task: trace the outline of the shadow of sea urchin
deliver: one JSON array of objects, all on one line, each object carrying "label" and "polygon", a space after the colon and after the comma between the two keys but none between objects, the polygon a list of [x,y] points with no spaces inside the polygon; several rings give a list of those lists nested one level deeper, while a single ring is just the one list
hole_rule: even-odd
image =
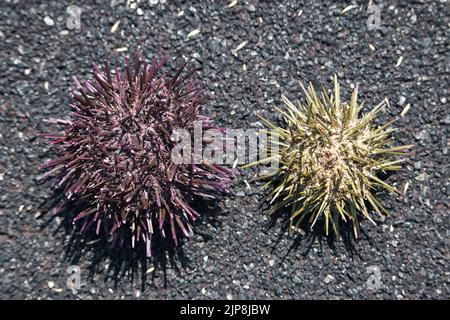
[{"label": "shadow of sea urchin", "polygon": [[175,164],[171,158],[171,151],[176,143],[171,136],[175,129],[193,130],[194,121],[201,121],[203,127],[215,128],[211,119],[200,114],[202,104],[206,99],[201,85],[194,81],[187,81],[195,69],[183,75],[184,64],[169,80],[157,75],[166,59],[155,59],[148,65],[137,53],[132,62],[127,60],[124,71],[111,70],[107,61],[103,72],[95,64],[93,73],[95,80],[79,82],[75,77],[77,89],[73,94],[74,102],[70,105],[71,111],[70,120],[48,119],[47,123],[63,125],[64,133],[46,135],[59,154],[58,158],[48,161],[42,166],[48,170],[41,178],[54,177],[58,188],[62,189],[66,198],[59,211],[63,210],[69,203],[72,208],[82,208],[72,221],[79,223],[81,234],[93,227],[97,234],[105,232],[112,244],[122,244],[129,240],[134,248],[136,242],[143,241],[146,245],[147,256],[151,256],[151,242],[155,228],[165,237],[168,231],[176,246],[178,242],[178,229],[186,236],[192,234],[191,222],[200,215],[189,204],[195,196],[214,197],[217,193],[228,191],[231,175],[231,170],[212,163],[203,162],[199,164]]},{"label": "shadow of sea urchin", "polygon": [[335,75],[334,84],[334,94],[330,97],[324,88],[319,98],[311,84],[307,90],[302,86],[306,99],[306,105],[299,102],[297,107],[285,97],[282,98],[287,110],[275,109],[282,114],[287,126],[282,128],[265,119],[261,119],[274,130],[270,133],[276,137],[272,142],[279,145],[279,153],[247,165],[250,166],[278,159],[280,166],[276,173],[260,177],[269,180],[263,187],[273,186],[270,201],[273,213],[285,207],[291,208],[290,230],[295,230],[303,219],[308,218],[312,228],[317,221],[323,221],[326,234],[328,235],[330,223],[337,236],[339,232],[339,221],[352,221],[355,237],[359,234],[359,220],[361,216],[373,222],[367,203],[382,217],[387,212],[375,197],[373,191],[380,188],[392,192],[398,192],[395,188],[377,177],[377,173],[401,169],[400,163],[405,159],[392,159],[392,155],[402,155],[410,146],[391,146],[389,134],[395,130],[389,127],[392,122],[376,128],[372,122],[386,104],[386,99],[364,115],[359,115],[363,105],[357,103],[357,88],[353,92],[350,103],[341,102],[339,84]]}]

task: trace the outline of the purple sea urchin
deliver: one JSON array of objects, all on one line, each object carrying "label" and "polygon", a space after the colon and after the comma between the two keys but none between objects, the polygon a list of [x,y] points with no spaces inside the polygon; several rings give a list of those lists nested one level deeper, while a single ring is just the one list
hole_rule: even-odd
[{"label": "purple sea urchin", "polygon": [[191,222],[200,215],[189,205],[194,196],[213,197],[220,192],[226,192],[232,176],[231,170],[205,161],[200,163],[176,164],[171,160],[171,151],[176,143],[171,136],[175,129],[193,130],[193,121],[201,121],[203,127],[215,128],[211,118],[200,115],[201,105],[207,99],[199,82],[187,81],[195,70],[190,71],[183,75],[184,64],[169,81],[157,75],[166,59],[155,59],[149,65],[137,53],[132,61],[127,61],[123,72],[111,69],[107,61],[103,73],[98,66],[94,66],[93,74],[95,81],[79,81],[75,78],[77,89],[73,94],[74,102],[69,106],[72,110],[70,120],[48,119],[48,123],[64,126],[64,133],[46,135],[59,153],[59,157],[42,165],[47,171],[40,179],[52,177],[57,181],[56,186],[62,190],[66,198],[59,211],[68,204],[81,209],[72,221],[80,223],[80,232],[84,233],[93,227],[98,235],[102,230],[107,234],[113,245],[118,242],[131,241],[132,246],[142,240],[146,245],[147,255],[151,256],[151,241],[155,229],[159,230],[164,238],[169,231],[176,246],[178,242],[178,230],[188,237],[192,232]]}]

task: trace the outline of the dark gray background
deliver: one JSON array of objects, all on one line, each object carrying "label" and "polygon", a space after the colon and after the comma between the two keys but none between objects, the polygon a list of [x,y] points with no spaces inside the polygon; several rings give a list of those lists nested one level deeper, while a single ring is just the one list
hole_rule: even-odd
[{"label": "dark gray background", "polygon": [[[23,1],[1,1],[0,12],[0,298],[155,298],[159,299],[276,298],[449,298],[448,205],[449,166],[448,161],[449,18],[447,1],[381,1],[381,29],[369,30],[367,26],[367,1],[359,1],[358,7],[341,14],[351,1],[243,1],[228,9],[226,1],[168,1],[164,4],[150,5],[149,1],[140,1],[141,15],[134,9],[126,9],[124,0],[111,8],[109,1]],[[35,181],[39,164],[49,157],[47,144],[38,135],[47,129],[42,120],[49,117],[68,117],[72,74],[90,78],[91,64],[115,55],[121,58],[133,52],[139,46],[148,58],[162,51],[172,57],[171,67],[185,59],[202,67],[197,77],[204,80],[213,98],[205,105],[205,113],[213,115],[221,125],[233,128],[258,128],[257,113],[275,121],[274,106],[279,105],[281,92],[293,99],[300,97],[298,80],[330,85],[333,74],[337,72],[346,98],[352,85],[359,85],[360,96],[370,108],[386,96],[391,103],[379,120],[386,121],[397,115],[410,103],[410,111],[395,124],[399,129],[394,136],[398,144],[416,144],[404,170],[387,178],[402,191],[408,181],[409,188],[403,197],[381,195],[392,215],[376,227],[363,223],[364,235],[348,249],[342,240],[331,242],[319,236],[314,239],[309,235],[295,239],[288,237],[281,220],[268,229],[264,194],[256,183],[244,184],[253,175],[251,170],[243,173],[230,196],[223,198],[196,227],[197,234],[183,243],[184,259],[174,256],[165,269],[161,267],[165,255],[160,255],[155,269],[142,279],[142,273],[153,266],[140,263],[138,255],[127,258],[134,268],[103,255],[96,243],[70,253],[65,246],[70,237],[59,219],[37,218],[46,208],[41,206],[52,197],[48,185],[38,186]],[[66,287],[66,269],[78,254],[82,286],[75,296]],[[74,4],[82,8],[81,29],[66,31],[67,7]],[[380,267],[382,288],[374,291],[367,288],[368,266]],[[122,22],[114,35],[109,30],[119,18]],[[236,54],[232,51],[245,40],[248,44]],[[190,38],[187,34],[199,27],[200,33]],[[105,269],[125,271],[115,276]],[[128,52],[114,52],[119,47],[128,47]],[[400,56],[404,61],[396,67]],[[91,265],[96,268],[90,276]]]}]

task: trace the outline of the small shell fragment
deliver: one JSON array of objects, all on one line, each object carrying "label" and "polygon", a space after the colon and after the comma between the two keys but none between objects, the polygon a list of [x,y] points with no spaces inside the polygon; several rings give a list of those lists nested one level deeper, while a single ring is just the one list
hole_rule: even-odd
[{"label": "small shell fragment", "polygon": [[235,6],[238,2],[238,0],[234,0],[232,1],[228,4],[227,8],[231,8]]},{"label": "small shell fragment", "polygon": [[376,48],[374,46],[374,44],[373,46],[370,42],[369,45],[368,45],[371,51],[375,51]]},{"label": "small shell fragment", "polygon": [[357,5],[350,5],[346,7],[342,10],[341,14],[344,14],[349,11],[358,7]]},{"label": "small shell fragment", "polygon": [[234,170],[237,166],[239,158],[236,158],[234,162],[233,163],[232,167]]},{"label": "small shell fragment", "polygon": [[401,64],[403,60],[403,56],[400,56],[395,66],[395,67],[399,67]]},{"label": "small shell fragment", "polygon": [[405,195],[409,187],[410,183],[411,182],[407,181],[404,186],[403,195]]},{"label": "small shell fragment", "polygon": [[120,20],[118,20],[111,28],[111,33],[115,33],[117,30],[120,24]]}]

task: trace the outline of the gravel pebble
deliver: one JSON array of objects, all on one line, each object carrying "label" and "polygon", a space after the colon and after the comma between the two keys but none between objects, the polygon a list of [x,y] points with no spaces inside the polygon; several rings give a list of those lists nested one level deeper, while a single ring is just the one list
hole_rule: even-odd
[{"label": "gravel pebble", "polygon": [[[396,0],[395,5],[382,7],[380,29],[367,30],[367,5],[363,4],[342,14],[348,3],[324,1],[241,1],[230,9],[221,1],[141,1],[135,11],[125,7],[125,0],[111,7],[110,1],[76,1],[82,10],[80,30],[65,30],[68,1],[10,1],[2,4],[0,15],[1,45],[0,76],[0,239],[2,251],[0,258],[0,299],[363,299],[449,299],[450,270],[448,261],[449,213],[448,108],[448,33],[447,2]],[[60,218],[50,219],[48,212],[53,197],[48,184],[37,185],[38,166],[51,157],[48,145],[40,135],[48,130],[44,118],[68,118],[73,74],[85,79],[91,77],[92,62],[100,64],[109,56],[121,60],[139,47],[150,58],[164,51],[170,58],[166,70],[173,71],[183,58],[201,68],[196,77],[203,79],[211,98],[205,105],[204,114],[214,116],[220,126],[232,128],[262,128],[258,115],[277,121],[274,106],[281,106],[281,93],[292,99],[302,97],[297,81],[330,84],[334,73],[340,77],[344,97],[349,98],[349,87],[358,85],[360,99],[365,101],[364,113],[384,98],[413,106],[395,122],[394,140],[399,144],[415,144],[402,170],[385,178],[400,190],[410,180],[406,195],[398,196],[379,194],[391,214],[375,226],[365,220],[362,224],[363,233],[357,241],[343,234],[339,240],[326,238],[321,231],[307,228],[290,236],[282,218],[272,221],[267,214],[267,191],[261,190],[261,183],[253,181],[255,170],[241,170],[232,194],[212,203],[201,203],[203,216],[195,226],[195,235],[175,248],[163,246],[148,261],[137,251],[110,252],[103,242],[78,243],[71,235],[70,223]],[[80,267],[81,287],[73,292],[66,287],[68,277],[67,268],[75,263]],[[377,275],[367,271],[370,265],[379,268],[382,287],[369,291],[366,282]],[[380,116],[379,124],[399,115],[404,107],[394,103]],[[120,28],[111,34],[111,27],[120,20]],[[192,30],[202,30],[191,37],[186,37]],[[400,55],[404,59],[396,68]]]}]

